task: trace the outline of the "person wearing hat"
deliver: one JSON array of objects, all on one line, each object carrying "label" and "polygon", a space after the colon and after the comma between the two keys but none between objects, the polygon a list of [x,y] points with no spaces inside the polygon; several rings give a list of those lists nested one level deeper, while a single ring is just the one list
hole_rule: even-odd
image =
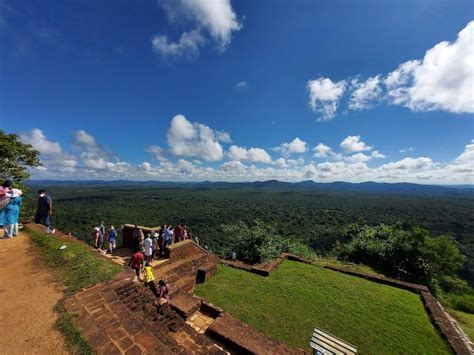
[{"label": "person wearing hat", "polygon": [[14,237],[18,235],[18,223],[20,211],[22,203],[21,194],[22,196],[22,191],[18,189],[11,189],[11,196],[9,202],[3,210],[3,220],[4,226],[5,238],[10,238]]}]

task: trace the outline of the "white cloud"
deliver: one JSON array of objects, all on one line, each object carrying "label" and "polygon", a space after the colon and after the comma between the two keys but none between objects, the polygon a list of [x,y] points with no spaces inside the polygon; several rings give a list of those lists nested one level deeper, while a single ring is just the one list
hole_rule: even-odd
[{"label": "white cloud", "polygon": [[427,157],[423,157],[415,158],[408,157],[399,161],[387,163],[383,165],[378,169],[385,170],[420,170],[432,167],[433,163],[431,159]]},{"label": "white cloud", "polygon": [[92,147],[96,147],[97,145],[95,138],[84,130],[80,130],[75,133],[75,138],[76,142]]},{"label": "white cloud", "polygon": [[371,157],[374,158],[385,158],[386,156],[378,151],[379,150],[374,150],[373,152],[372,150]]},{"label": "white cloud", "polygon": [[297,137],[294,140],[289,143],[284,143],[279,146],[274,148],[274,150],[279,152],[281,153],[283,157],[288,157],[293,154],[304,153],[307,151],[307,143]]},{"label": "white cloud", "polygon": [[192,123],[186,119],[184,115],[177,115],[173,117],[167,136],[168,144],[170,152],[176,156],[187,156],[200,158],[208,162],[222,160],[224,155],[222,146],[219,142],[223,140],[230,141],[230,134],[223,132],[216,132],[206,125],[198,123]]},{"label": "white cloud", "polygon": [[463,153],[456,158],[456,163],[463,164],[469,164],[474,165],[474,140],[471,140],[470,144],[467,144]]},{"label": "white cloud", "polygon": [[[136,164],[120,160],[112,153],[98,145],[96,138],[84,131],[76,132],[73,145],[67,149],[63,149],[59,143],[50,141],[42,131],[36,129],[21,135],[23,142],[32,141],[32,137],[40,138],[34,142],[42,150],[41,159],[44,166],[33,170],[33,178],[62,179],[116,179],[182,181],[250,181],[276,179],[284,181],[299,181],[309,179],[326,182],[343,180],[354,182],[367,181],[432,183],[441,184],[472,184],[474,180],[474,139],[466,144],[463,151],[449,163],[438,163],[427,157],[409,157],[370,168],[366,164],[369,160],[384,155],[372,149],[371,154],[360,151],[341,157],[340,161],[335,161],[336,153],[323,149],[327,154],[327,158],[332,160],[317,164],[309,160],[307,164],[303,158],[293,159],[279,158],[264,166],[258,166],[253,163],[269,160],[260,156],[264,150],[260,148],[247,149],[240,147],[229,149],[243,161],[234,160],[225,162],[218,167],[208,164],[202,159],[190,161],[180,158],[176,161],[163,159],[155,166],[146,161]],[[187,121],[175,122],[179,129],[171,136],[179,140],[184,140],[198,147],[191,148],[200,152],[199,142],[213,136],[217,140],[215,131],[204,125]],[[359,149],[363,148],[367,151],[367,145],[357,136],[348,136],[359,138],[354,140]],[[246,165],[241,162],[246,160],[253,165]],[[72,148],[77,154],[68,153]],[[290,143],[285,147],[290,150]]]},{"label": "white cloud", "polygon": [[325,158],[332,154],[334,154],[333,153],[332,149],[328,146],[322,143],[319,143],[318,145],[313,148],[315,158],[316,157],[321,158]]},{"label": "white cloud", "polygon": [[360,136],[348,136],[341,142],[340,147],[349,153],[371,150],[372,148],[362,141]]},{"label": "white cloud", "polygon": [[22,133],[19,135],[21,140],[23,143],[32,145],[34,149],[38,150],[41,154],[52,155],[58,155],[62,154],[62,149],[59,143],[48,140],[40,129],[35,128],[29,133]]},{"label": "white cloud", "polygon": [[334,82],[328,78],[320,78],[313,80],[309,80],[307,83],[307,89],[309,92],[309,104],[312,111],[321,114],[317,121],[324,121],[331,120],[335,115],[338,103],[345,90],[346,82],[344,81]]},{"label": "white cloud", "polygon": [[358,110],[368,109],[372,107],[377,99],[378,99],[382,93],[382,88],[380,87],[381,81],[380,76],[377,76],[368,78],[365,82],[361,82],[354,78],[351,82],[351,93],[349,103],[349,109]]},{"label": "white cloud", "polygon": [[333,119],[339,102],[345,93],[349,95],[348,109],[355,110],[369,109],[379,102],[402,106],[414,111],[422,111],[441,110],[456,113],[474,113],[474,107],[474,21],[470,21],[460,32],[454,42],[443,41],[426,51],[423,59],[415,59],[399,64],[397,68],[391,72],[370,77],[363,81],[359,77],[335,82],[328,78],[322,78],[308,81],[307,88],[310,92],[310,105],[313,110],[322,114],[321,120]]},{"label": "white cloud", "polygon": [[241,81],[237,83],[235,87],[238,89],[242,89],[247,87],[248,86],[247,81]]},{"label": "white cloud", "polygon": [[407,148],[403,148],[398,151],[401,153],[411,152],[415,149],[413,147],[409,147]]},{"label": "white cloud", "polygon": [[392,103],[402,105],[416,111],[435,110],[444,110],[456,113],[474,113],[473,85],[474,81],[474,21],[470,21],[459,33],[457,40],[452,43],[445,41],[439,43],[425,53],[423,60],[414,60],[403,63],[394,71],[388,74],[385,83],[388,89],[388,95]]},{"label": "white cloud", "polygon": [[366,162],[371,160],[373,158],[370,156],[366,155],[363,153],[356,153],[346,158],[346,160],[353,163]]},{"label": "white cloud", "polygon": [[156,145],[151,145],[146,148],[146,152],[151,153],[155,160],[162,161],[166,160],[165,153],[163,149],[160,146]]},{"label": "white cloud", "polygon": [[192,29],[183,33],[177,42],[169,42],[168,37],[161,34],[154,36],[152,40],[152,48],[156,51],[164,55],[183,56],[191,56],[199,53],[199,49],[207,42],[206,37],[212,39],[216,44],[219,51],[224,51],[231,41],[232,33],[242,29],[242,24],[238,21],[237,16],[232,7],[230,0],[171,0],[169,1],[162,1],[163,7],[171,23],[180,22],[189,24]]},{"label": "white cloud", "polygon": [[260,163],[271,163],[272,160],[270,155],[263,149],[259,148],[251,148],[247,150],[246,148],[240,147],[234,145],[229,148],[228,155],[231,160],[236,161],[241,161],[246,160],[251,162]]},{"label": "white cloud", "polygon": [[157,35],[152,38],[152,48],[155,52],[160,53],[164,56],[185,56],[190,57],[195,56],[199,54],[199,49],[205,42],[205,40],[199,32],[199,31],[194,30],[192,31],[183,33],[180,38],[177,42],[169,42],[167,35]]}]

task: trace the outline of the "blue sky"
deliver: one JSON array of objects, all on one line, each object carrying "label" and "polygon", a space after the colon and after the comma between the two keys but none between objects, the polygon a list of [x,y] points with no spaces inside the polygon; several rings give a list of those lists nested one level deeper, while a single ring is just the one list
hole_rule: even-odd
[{"label": "blue sky", "polygon": [[33,178],[172,180],[260,180],[274,178],[291,181],[310,179],[317,181],[408,181],[424,183],[472,183],[474,152],[474,42],[473,3],[469,1],[230,1],[223,0],[127,1],[21,1],[0,0],[0,128],[16,134],[42,152],[44,167],[33,172]]}]

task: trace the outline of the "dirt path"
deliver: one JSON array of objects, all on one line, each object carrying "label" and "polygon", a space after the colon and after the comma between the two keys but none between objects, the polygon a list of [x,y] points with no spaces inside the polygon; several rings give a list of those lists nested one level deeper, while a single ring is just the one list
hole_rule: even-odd
[{"label": "dirt path", "polygon": [[42,266],[37,252],[31,240],[23,234],[10,240],[0,239],[0,354],[67,354],[62,335],[53,327],[58,315],[52,310],[63,294],[54,282],[52,275]]}]

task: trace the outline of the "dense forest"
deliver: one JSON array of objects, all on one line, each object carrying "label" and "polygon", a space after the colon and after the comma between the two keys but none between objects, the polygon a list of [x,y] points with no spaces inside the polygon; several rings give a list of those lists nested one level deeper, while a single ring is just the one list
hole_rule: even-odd
[{"label": "dense forest", "polygon": [[[367,193],[343,190],[311,189],[280,187],[226,187],[212,188],[191,186],[187,187],[119,186],[58,186],[46,187],[55,202],[53,221],[58,229],[72,232],[77,238],[89,240],[92,229],[102,221],[117,226],[127,223],[149,226],[168,224],[186,223],[203,244],[208,246],[213,252],[227,256],[232,235],[227,235],[223,226],[241,221],[250,225],[258,220],[274,225],[280,235],[289,237],[308,246],[320,254],[328,254],[352,223],[374,225],[382,223],[391,224],[401,222],[405,227],[418,226],[426,229],[433,235],[448,235],[454,237],[467,261],[462,274],[473,285],[474,275],[474,199],[472,195],[453,194],[433,195]],[[31,191],[35,191],[38,186],[32,186]],[[36,197],[32,194],[28,197],[32,200]]]}]

